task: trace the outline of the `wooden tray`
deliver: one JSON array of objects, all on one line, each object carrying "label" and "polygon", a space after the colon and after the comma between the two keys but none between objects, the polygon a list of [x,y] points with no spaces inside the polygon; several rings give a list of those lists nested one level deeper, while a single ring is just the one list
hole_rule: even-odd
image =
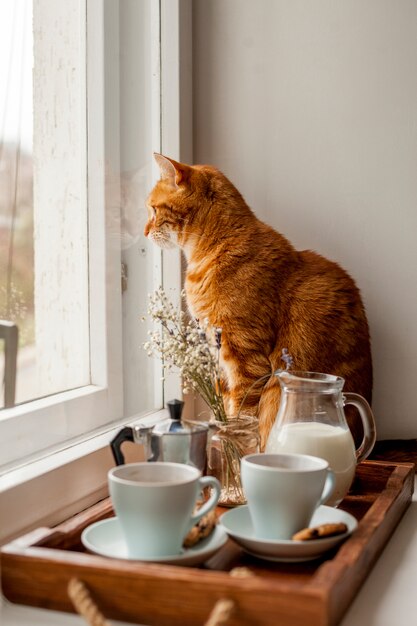
[{"label": "wooden tray", "polygon": [[[86,554],[80,542],[81,531],[92,522],[114,515],[108,499],[54,528],[41,528],[5,546],[1,552],[2,587],[4,595],[12,602],[71,612],[73,608],[67,593],[69,579],[76,577],[84,582],[106,617],[154,626],[197,626],[204,623],[218,599],[229,598],[235,603],[235,609],[228,623],[232,626],[306,626],[332,626],[339,622],[394,530],[411,500],[414,484],[414,464],[365,461],[358,466],[354,484],[340,507],[353,514],[359,521],[358,529],[338,550],[318,560],[304,563],[273,563],[259,560],[246,554],[231,540],[203,567],[191,568],[168,565],[137,563]],[[230,576],[230,571],[237,567],[249,568],[248,577]]]}]

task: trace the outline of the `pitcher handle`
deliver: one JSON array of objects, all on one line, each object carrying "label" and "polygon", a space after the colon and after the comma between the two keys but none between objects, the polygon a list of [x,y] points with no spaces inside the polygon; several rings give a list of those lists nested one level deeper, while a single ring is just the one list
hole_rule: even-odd
[{"label": "pitcher handle", "polygon": [[364,432],[364,437],[359,447],[356,451],[357,463],[367,458],[373,449],[376,439],[376,428],[374,416],[370,406],[364,397],[358,394],[349,392],[345,392],[343,395],[345,405],[350,404],[354,406],[358,409],[362,421]]}]

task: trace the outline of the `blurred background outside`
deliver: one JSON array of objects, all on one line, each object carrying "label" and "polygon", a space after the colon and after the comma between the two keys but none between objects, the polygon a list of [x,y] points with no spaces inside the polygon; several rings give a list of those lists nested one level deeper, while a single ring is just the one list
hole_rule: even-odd
[{"label": "blurred background outside", "polygon": [[[34,266],[32,125],[33,109],[32,86],[33,51],[32,18],[32,0],[1,0],[0,5],[0,319],[15,322],[19,329],[19,342],[16,404],[35,397],[34,381],[35,355],[34,310]],[[0,409],[4,401],[4,344],[0,341],[0,380],[2,384],[0,396]]]}]

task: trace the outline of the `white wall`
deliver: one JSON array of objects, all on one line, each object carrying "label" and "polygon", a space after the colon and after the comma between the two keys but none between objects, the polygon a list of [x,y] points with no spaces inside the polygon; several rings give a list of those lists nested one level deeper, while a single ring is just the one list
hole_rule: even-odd
[{"label": "white wall", "polygon": [[373,405],[377,421],[379,438],[417,437],[416,401],[417,361],[417,129],[417,3],[413,0],[257,0],[194,0],[194,18],[194,161],[216,164],[235,183],[259,217],[287,236],[299,249],[311,248],[341,263],[355,277],[364,297],[371,328],[375,377]]}]

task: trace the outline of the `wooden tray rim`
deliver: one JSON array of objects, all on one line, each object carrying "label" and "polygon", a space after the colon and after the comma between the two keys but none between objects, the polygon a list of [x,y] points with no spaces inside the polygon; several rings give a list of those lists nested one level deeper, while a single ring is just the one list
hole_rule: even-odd
[{"label": "wooden tray rim", "polygon": [[[99,567],[105,571],[128,572],[138,575],[142,572],[154,573],[156,577],[173,578],[177,580],[188,580],[191,572],[209,582],[212,577],[224,576],[225,581],[237,581],[237,585],[244,587],[248,579],[242,578],[231,579],[229,572],[216,570],[203,569],[195,567],[184,567],[176,565],[130,561],[124,559],[110,558],[85,552],[71,551],[46,545],[35,545],[56,536],[65,534],[58,529],[67,524],[68,520],[55,527],[41,527],[12,541],[0,548],[0,555],[20,555],[26,558],[34,558],[49,562],[53,556],[54,562],[59,561],[68,564],[77,561],[77,565]],[[358,524],[358,529],[338,549],[333,558],[325,560],[319,565],[313,577],[324,567],[332,565],[338,560],[338,556],[346,553],[350,555],[355,554],[355,559],[362,554],[350,549],[359,542],[362,532],[372,530],[371,537],[378,528],[372,523],[375,516],[373,503]],[[378,502],[385,494],[387,498],[387,513],[391,507],[392,501],[388,494],[392,491],[397,492],[395,488],[391,488],[391,483],[400,477],[405,478],[413,468],[413,464],[381,461],[364,461],[368,463],[395,467],[386,484],[378,497]],[[283,587],[282,580],[277,583],[266,575],[257,577],[254,575],[250,580],[252,585],[255,578],[259,581],[269,581],[272,587],[278,586]],[[102,503],[102,501],[86,510],[90,511]],[[288,589],[294,589],[294,584],[287,583]],[[69,519],[74,520],[78,518],[80,513]],[[310,586],[311,582],[303,586]]]}]

